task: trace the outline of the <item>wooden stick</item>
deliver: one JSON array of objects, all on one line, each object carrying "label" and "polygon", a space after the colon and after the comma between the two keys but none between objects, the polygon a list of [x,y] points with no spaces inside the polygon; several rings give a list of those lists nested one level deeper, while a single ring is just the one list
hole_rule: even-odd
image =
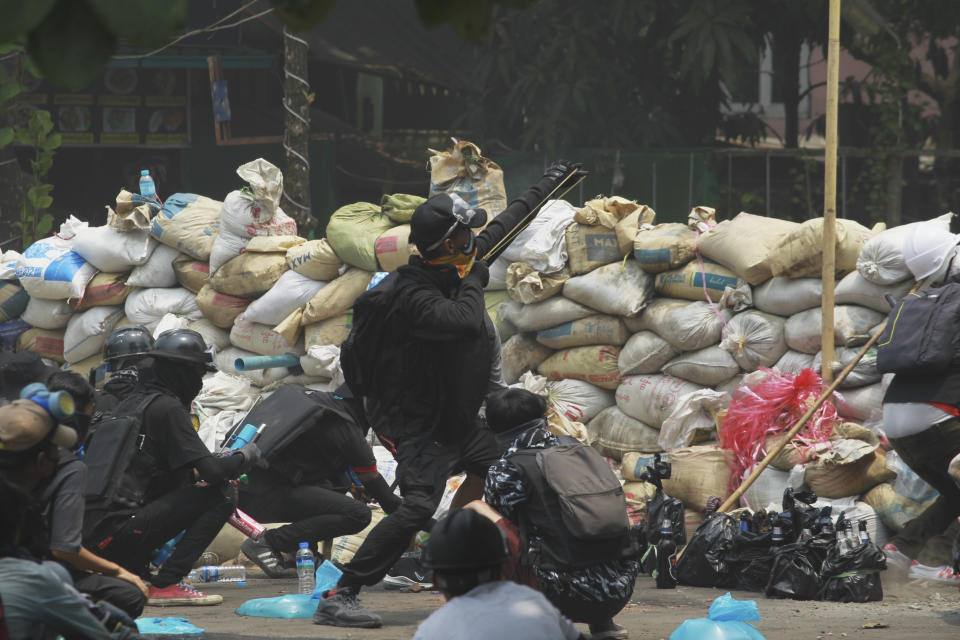
[{"label": "wooden stick", "polygon": [[841,0],[830,0],[829,9],[828,60],[826,107],[826,127],[823,230],[821,327],[822,335],[822,380],[828,384],[833,378],[832,363],[834,359],[834,298],[836,259],[836,197],[838,130],[838,93],[840,10]]}]

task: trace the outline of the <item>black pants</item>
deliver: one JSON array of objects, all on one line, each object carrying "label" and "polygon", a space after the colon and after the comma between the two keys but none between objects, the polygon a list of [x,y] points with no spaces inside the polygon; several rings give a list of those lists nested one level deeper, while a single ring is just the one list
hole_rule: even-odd
[{"label": "black pants", "polygon": [[557,609],[566,617],[574,622],[593,624],[599,624],[613,619],[628,603],[632,593],[624,597],[600,602],[583,600],[569,595],[545,592],[544,594]]},{"label": "black pants", "polygon": [[105,601],[117,607],[134,619],[140,616],[146,602],[146,598],[138,588],[131,583],[121,579],[73,569],[69,569],[76,589],[82,593],[89,595],[94,602]]},{"label": "black pants", "polygon": [[258,486],[255,492],[240,490],[239,508],[261,523],[286,522],[290,524],[268,531],[264,534],[264,541],[276,551],[285,552],[295,552],[299,542],[305,541],[310,543],[359,532],[367,526],[371,519],[371,512],[367,506],[347,495],[318,486],[301,486],[285,485],[271,482],[267,487]]},{"label": "black pants", "polygon": [[910,558],[917,558],[928,540],[944,532],[960,515],[960,489],[947,472],[948,466],[953,457],[960,453],[960,419],[952,418],[911,436],[890,439],[890,443],[907,465],[925,481],[940,493],[932,505],[916,518],[907,523],[903,530],[891,539],[891,543]]},{"label": "black pants", "polygon": [[154,587],[162,588],[181,581],[189,572],[196,561],[213,540],[234,511],[234,504],[226,498],[220,486],[190,486],[170,492],[147,504],[122,522],[112,535],[97,536],[102,539],[92,545],[95,553],[119,564],[129,571],[144,578],[149,578],[148,566],[155,549],[185,530],[185,534],[151,582]]},{"label": "black pants", "polygon": [[394,444],[397,461],[397,476],[403,500],[401,506],[380,521],[370,532],[350,562],[345,566],[338,586],[348,586],[358,589],[364,585],[373,585],[380,581],[406,550],[413,535],[428,525],[442,498],[447,477],[463,471],[485,478],[488,468],[500,457],[500,450],[492,433],[487,429],[477,429],[460,444],[443,445],[425,437],[411,438]]}]

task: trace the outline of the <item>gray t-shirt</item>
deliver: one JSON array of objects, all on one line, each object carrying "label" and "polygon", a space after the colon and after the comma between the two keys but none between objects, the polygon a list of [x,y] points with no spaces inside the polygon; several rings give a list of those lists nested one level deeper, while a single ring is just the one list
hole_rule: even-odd
[{"label": "gray t-shirt", "polygon": [[82,532],[85,504],[85,491],[87,475],[87,466],[69,451],[61,447],[56,471],[50,482],[43,487],[40,501],[49,524],[50,543],[48,547],[52,550],[78,554],[82,545]]}]

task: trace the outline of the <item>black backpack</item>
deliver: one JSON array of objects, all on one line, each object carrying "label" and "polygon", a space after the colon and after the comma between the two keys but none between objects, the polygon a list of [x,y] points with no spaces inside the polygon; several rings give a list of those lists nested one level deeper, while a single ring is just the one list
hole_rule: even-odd
[{"label": "black backpack", "polygon": [[943,373],[957,360],[960,353],[960,283],[950,283],[939,288],[909,293],[893,305],[886,326],[877,343],[877,368],[881,373],[920,374],[926,375]]}]

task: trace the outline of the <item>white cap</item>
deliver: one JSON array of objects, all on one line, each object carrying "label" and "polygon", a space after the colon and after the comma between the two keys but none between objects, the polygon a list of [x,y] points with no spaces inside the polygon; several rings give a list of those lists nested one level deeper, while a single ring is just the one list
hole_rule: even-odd
[{"label": "white cap", "polygon": [[930,223],[916,223],[904,239],[903,244],[903,255],[905,263],[918,282],[946,269],[960,239],[957,235],[951,234],[938,225]]}]

